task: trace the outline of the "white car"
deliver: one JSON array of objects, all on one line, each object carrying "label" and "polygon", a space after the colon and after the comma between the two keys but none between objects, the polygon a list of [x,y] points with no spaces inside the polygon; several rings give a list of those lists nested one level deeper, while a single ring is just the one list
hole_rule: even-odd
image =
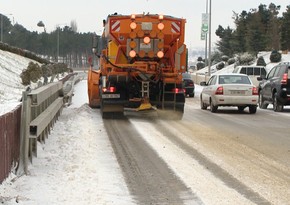
[{"label": "white car", "polygon": [[247,107],[249,107],[249,113],[253,114],[256,113],[258,101],[258,90],[256,86],[252,82],[247,75],[244,74],[228,73],[226,74],[219,74],[211,76],[208,82],[201,82],[200,85],[204,86],[204,87],[200,95],[201,110],[202,109],[206,110],[209,105],[211,112],[216,112],[219,106],[237,106],[239,111],[243,111]]}]

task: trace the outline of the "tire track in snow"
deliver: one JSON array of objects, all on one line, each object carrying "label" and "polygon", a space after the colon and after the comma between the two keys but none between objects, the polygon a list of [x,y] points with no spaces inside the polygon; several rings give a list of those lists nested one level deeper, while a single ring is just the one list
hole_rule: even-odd
[{"label": "tire track in snow", "polygon": [[255,203],[264,204],[272,204],[257,193],[253,191],[230,175],[224,170],[193,148],[186,144],[177,137],[178,133],[174,134],[170,128],[168,127],[169,123],[176,123],[173,121],[169,121],[164,125],[157,122],[152,123],[134,119],[130,121],[140,133],[143,133],[142,137],[148,142],[159,155],[185,184],[192,189],[192,191],[198,195],[205,204],[257,204]]}]

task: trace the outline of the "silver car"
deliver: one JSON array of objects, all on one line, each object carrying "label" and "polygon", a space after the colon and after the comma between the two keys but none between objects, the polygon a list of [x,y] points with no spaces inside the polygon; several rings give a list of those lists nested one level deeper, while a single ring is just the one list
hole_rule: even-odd
[{"label": "silver car", "polygon": [[209,105],[211,112],[216,112],[219,106],[237,106],[239,111],[243,111],[247,107],[249,107],[249,113],[253,114],[256,113],[258,101],[258,90],[256,86],[252,82],[246,74],[239,74],[231,73],[229,74],[220,74],[214,75],[210,78],[208,82],[201,82],[200,85],[204,86],[204,87],[200,95],[201,110],[202,109],[206,110]]}]

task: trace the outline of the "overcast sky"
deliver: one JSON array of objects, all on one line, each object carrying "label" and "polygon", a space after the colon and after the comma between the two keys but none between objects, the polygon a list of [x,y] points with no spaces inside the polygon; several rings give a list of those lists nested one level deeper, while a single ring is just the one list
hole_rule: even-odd
[{"label": "overcast sky", "polygon": [[[31,0],[27,1],[19,0],[0,0],[0,12],[10,18],[10,20],[19,23],[31,31],[43,31],[42,28],[37,27],[37,23],[41,20],[45,25],[48,33],[55,29],[56,25],[64,26],[65,24],[69,26],[72,20],[76,21],[79,32],[95,32],[101,35],[102,27],[102,20],[106,19],[107,15],[116,12],[121,14],[125,14],[149,12],[153,14],[162,14],[185,18],[187,19],[186,30],[186,42],[189,47],[197,47],[204,46],[205,42],[200,40],[201,30],[202,13],[205,13],[207,0],[87,0],[81,1],[69,0]],[[253,8],[257,8],[261,3],[268,6],[271,2],[281,6],[280,13],[287,11],[285,6],[290,5],[289,0],[212,0],[212,43],[219,39],[215,36],[215,32],[219,24],[225,28],[229,26],[234,29],[234,24],[232,19],[233,11],[240,14],[244,10],[248,12]]]}]

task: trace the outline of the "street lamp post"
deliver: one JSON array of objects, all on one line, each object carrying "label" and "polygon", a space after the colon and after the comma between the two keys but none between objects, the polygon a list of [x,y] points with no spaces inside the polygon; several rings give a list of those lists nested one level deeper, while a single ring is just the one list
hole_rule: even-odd
[{"label": "street lamp post", "polygon": [[3,14],[1,14],[1,42],[3,42]]}]

